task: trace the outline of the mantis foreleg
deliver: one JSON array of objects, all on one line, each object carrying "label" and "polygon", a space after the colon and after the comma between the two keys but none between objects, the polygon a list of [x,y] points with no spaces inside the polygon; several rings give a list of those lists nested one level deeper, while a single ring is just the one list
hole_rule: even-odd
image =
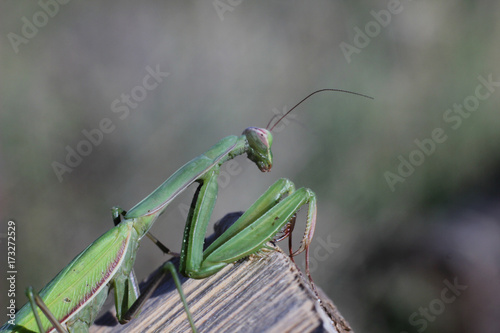
[{"label": "mantis foreleg", "polygon": [[[195,278],[202,278],[212,275],[226,265],[256,252],[264,246],[266,242],[273,239],[294,217],[302,205],[308,204],[308,209],[305,233],[299,249],[293,253],[294,256],[307,249],[314,232],[316,217],[316,197],[311,190],[303,188],[295,190],[293,183],[286,179],[280,179],[274,184],[231,226],[203,252],[203,245],[204,233],[215,202],[218,184],[214,181],[216,174],[204,178],[196,192],[187,222],[181,257],[181,271],[184,275]],[[314,285],[310,279],[313,290]]]}]

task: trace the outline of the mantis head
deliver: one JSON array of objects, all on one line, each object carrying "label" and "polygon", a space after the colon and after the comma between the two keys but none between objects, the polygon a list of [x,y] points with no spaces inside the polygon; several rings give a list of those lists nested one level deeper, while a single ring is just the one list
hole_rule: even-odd
[{"label": "mantis head", "polygon": [[246,137],[248,143],[248,147],[247,154],[249,159],[255,163],[262,172],[267,172],[271,170],[272,164],[272,160],[273,158],[271,148],[273,140],[273,136],[269,130],[262,128],[252,127],[244,129],[243,133]]}]

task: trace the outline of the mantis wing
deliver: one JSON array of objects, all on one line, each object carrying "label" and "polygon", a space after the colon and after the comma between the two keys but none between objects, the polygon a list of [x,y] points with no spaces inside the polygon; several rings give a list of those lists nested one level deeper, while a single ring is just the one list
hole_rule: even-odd
[{"label": "mantis wing", "polygon": [[[123,223],[105,233],[76,257],[45,287],[38,293],[55,317],[63,324],[74,317],[84,307],[103,291],[107,294],[107,285],[116,273],[128,255],[127,251],[132,237],[133,227],[131,223]],[[25,329],[39,331],[30,304],[26,303],[19,311],[16,316],[16,326],[13,331]],[[43,326],[47,332],[52,330],[52,326],[44,314],[38,309]],[[107,297],[98,297],[103,301]],[[95,308],[100,309],[100,305]]]}]

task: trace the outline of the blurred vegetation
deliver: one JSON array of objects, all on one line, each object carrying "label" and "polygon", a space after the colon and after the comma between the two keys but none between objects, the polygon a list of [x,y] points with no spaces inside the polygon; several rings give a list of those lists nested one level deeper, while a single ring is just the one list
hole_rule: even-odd
[{"label": "blurred vegetation", "polygon": [[[237,159],[241,171],[221,187],[213,221],[230,211],[245,210],[275,179],[286,177],[317,192],[319,205],[317,233],[311,251],[315,264],[313,278],[329,294],[356,332],[499,332],[499,195],[500,140],[499,91],[495,91],[455,129],[443,117],[446,111],[475,93],[479,76],[500,81],[499,3],[484,1],[402,1],[397,14],[347,61],[340,47],[342,42],[354,45],[358,28],[364,31],[376,13],[388,9],[388,1],[320,1],[245,1],[219,16],[212,2],[144,2],[138,3],[75,1],[59,6],[34,35],[15,49],[9,36],[22,35],[23,17],[32,22],[43,9],[38,2],[4,2],[0,4],[1,65],[0,98],[0,233],[9,219],[16,220],[17,306],[25,303],[24,290],[29,283],[39,290],[78,253],[112,226],[109,209],[115,204],[129,210],[183,164],[227,135],[241,133],[246,126],[265,126],[276,110],[284,110],[318,88],[341,88],[371,95],[374,101],[345,94],[319,94],[298,108],[295,119],[274,135],[274,170],[265,175],[243,157]],[[442,128],[446,136],[404,182],[396,183],[392,192],[384,173],[397,173],[401,155],[405,160],[418,148],[414,141],[430,138],[435,128]],[[82,131],[96,129],[106,117],[114,126],[81,162],[59,181],[52,166],[54,161],[65,164],[68,146],[74,149],[86,139]],[[192,189],[173,203],[152,231],[173,249],[179,248],[185,219],[182,206],[191,203]],[[170,73],[127,113],[113,111],[113,102],[141,87],[149,68]],[[166,259],[146,240],[141,247],[136,265],[141,279]],[[446,281],[456,280],[467,288],[442,310],[439,301]],[[431,306],[436,315],[428,319],[418,311]],[[0,295],[0,308],[5,309],[6,295]]]}]

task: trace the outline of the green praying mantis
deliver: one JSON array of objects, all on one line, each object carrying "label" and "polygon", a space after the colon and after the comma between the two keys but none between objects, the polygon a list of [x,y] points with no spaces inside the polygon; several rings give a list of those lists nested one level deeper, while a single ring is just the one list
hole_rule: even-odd
[{"label": "green praying mantis", "polygon": [[229,136],[222,139],[206,152],[185,164],[148,196],[127,212],[115,206],[112,213],[115,226],[96,240],[77,256],[51,281],[37,294],[30,286],[26,293],[29,301],[16,314],[15,318],[0,328],[0,332],[87,332],[97,316],[110,290],[114,288],[114,294],[117,320],[122,324],[132,320],[140,311],[141,307],[167,273],[172,275],[193,332],[196,328],[174,266],[168,261],[157,275],[140,295],[133,267],[140,241],[146,235],[153,240],[162,251],[169,254],[174,254],[149,233],[150,228],[177,195],[194,182],[199,183],[187,218],[180,255],[179,271],[186,277],[200,279],[213,275],[225,266],[260,250],[279,233],[283,233],[279,240],[291,236],[297,211],[304,205],[308,205],[305,231],[299,248],[294,253],[289,242],[291,258],[305,250],[306,258],[306,273],[314,290],[308,262],[308,248],[313,236],[316,220],[316,196],[311,190],[304,188],[296,189],[289,179],[281,179],[274,183],[254,204],[210,245],[204,250],[205,233],[215,204],[218,190],[217,179],[222,163],[244,153],[263,172],[269,172],[274,161],[271,149],[273,141],[272,130],[286,115],[311,96],[322,91],[339,91],[370,98],[366,95],[338,89],[321,89],[310,94],[269,127],[274,118],[269,123],[267,128],[250,127],[244,130],[241,136]]}]

